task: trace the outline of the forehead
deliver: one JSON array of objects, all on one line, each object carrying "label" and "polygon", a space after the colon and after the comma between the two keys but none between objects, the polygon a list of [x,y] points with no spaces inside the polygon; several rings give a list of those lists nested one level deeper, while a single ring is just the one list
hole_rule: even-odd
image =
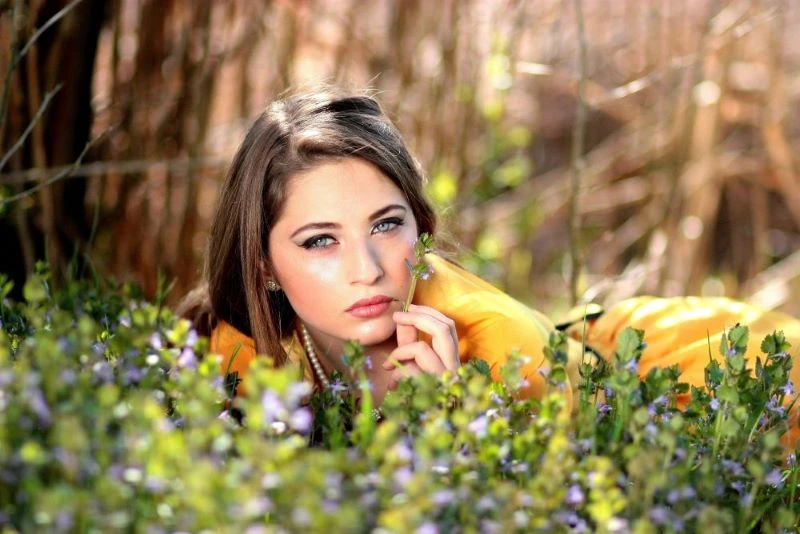
[{"label": "forehead", "polygon": [[355,214],[364,211],[373,210],[386,204],[395,203],[407,206],[408,204],[402,191],[375,165],[359,158],[346,158],[328,161],[295,175],[289,180],[286,200],[283,209],[283,217],[311,216]]}]

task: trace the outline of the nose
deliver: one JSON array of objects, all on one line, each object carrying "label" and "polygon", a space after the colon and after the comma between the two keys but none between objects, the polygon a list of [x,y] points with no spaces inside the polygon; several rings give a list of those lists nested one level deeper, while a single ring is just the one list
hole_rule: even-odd
[{"label": "nose", "polygon": [[372,243],[368,240],[361,242],[355,242],[348,254],[347,262],[348,278],[352,284],[359,284],[370,285],[375,283],[380,280],[384,273],[381,263],[381,257],[380,250]]}]

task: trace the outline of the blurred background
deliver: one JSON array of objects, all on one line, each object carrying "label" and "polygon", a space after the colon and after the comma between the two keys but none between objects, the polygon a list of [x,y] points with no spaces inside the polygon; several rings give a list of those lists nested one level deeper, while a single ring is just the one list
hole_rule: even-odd
[{"label": "blurred background", "polygon": [[59,277],[76,264],[82,273],[136,281],[152,296],[161,272],[173,285],[169,301],[174,303],[199,280],[210,220],[227,167],[250,122],[276,95],[320,81],[372,88],[426,169],[429,190],[461,262],[519,298],[557,318],[576,298],[607,304],[634,294],[734,296],[800,316],[800,189],[797,148],[800,142],[800,2],[789,0],[438,0],[81,0],[0,0],[0,264],[19,287],[38,259],[47,258]]}]

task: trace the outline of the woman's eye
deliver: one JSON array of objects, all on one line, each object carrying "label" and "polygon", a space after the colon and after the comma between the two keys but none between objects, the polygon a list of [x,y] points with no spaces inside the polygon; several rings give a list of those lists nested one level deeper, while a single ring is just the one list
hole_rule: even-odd
[{"label": "woman's eye", "polygon": [[375,225],[373,229],[373,233],[383,233],[391,230],[403,224],[402,219],[396,218],[391,218],[379,222]]},{"label": "woman's eye", "polygon": [[302,243],[302,247],[308,249],[322,248],[331,245],[334,241],[332,236],[315,236],[308,239]]}]

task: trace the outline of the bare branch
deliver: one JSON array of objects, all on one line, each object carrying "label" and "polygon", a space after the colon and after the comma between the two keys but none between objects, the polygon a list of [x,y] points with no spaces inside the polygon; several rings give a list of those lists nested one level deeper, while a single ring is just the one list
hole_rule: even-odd
[{"label": "bare branch", "polygon": [[2,170],[14,153],[21,148],[25,141],[41,118],[53,97],[60,91],[62,84],[58,84],[55,88],[47,93],[35,115],[28,125],[25,130],[17,141],[5,154],[0,161],[0,170]]},{"label": "bare branch", "polygon": [[574,0],[574,5],[577,24],[577,30],[579,54],[579,70],[576,117],[574,126],[571,159],[571,191],[569,207],[569,219],[570,277],[570,302],[573,307],[578,301],[578,283],[582,266],[582,260],[580,246],[580,200],[581,172],[584,165],[584,143],[586,124],[586,109],[585,94],[587,63],[587,45],[584,21],[582,0]]},{"label": "bare branch", "polygon": [[172,173],[186,172],[198,169],[219,168],[227,167],[230,163],[230,158],[224,157],[199,157],[197,158],[182,158],[159,160],[149,160],[145,159],[118,161],[98,161],[78,166],[68,165],[45,168],[33,168],[4,174],[0,174],[0,184],[19,184],[28,182],[49,180],[53,177],[66,171],[70,171],[68,178],[96,176],[102,176],[110,174],[123,175],[139,174],[156,169]]},{"label": "bare branch", "polygon": [[102,138],[109,132],[107,131],[102,134],[89,141],[71,166],[48,180],[10,197],[4,199],[0,199],[0,209],[4,208],[10,204],[25,198],[58,181],[69,177],[72,172],[79,167],[83,159],[90,149]]},{"label": "bare branch", "polygon": [[20,52],[13,58],[10,69],[13,70],[19,63],[33,45],[41,36],[45,31],[65,16],[76,6],[84,0],[73,0],[58,12],[40,27],[27,42]]}]

